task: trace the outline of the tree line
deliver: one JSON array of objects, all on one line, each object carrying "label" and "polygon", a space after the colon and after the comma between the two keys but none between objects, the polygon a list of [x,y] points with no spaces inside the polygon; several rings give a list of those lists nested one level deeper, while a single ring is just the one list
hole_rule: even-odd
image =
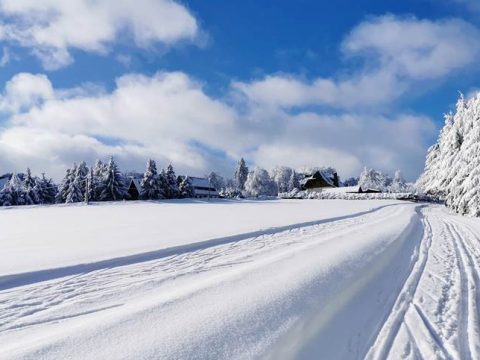
[{"label": "tree line", "polygon": [[[66,203],[74,203],[86,201],[112,201],[129,199],[128,188],[130,184],[130,176],[121,172],[113,157],[106,162],[98,160],[90,167],[83,161],[68,168],[59,184],[55,184],[53,180],[43,174],[39,177],[32,175],[29,168],[25,174],[12,174],[9,180],[0,191],[0,206]],[[250,172],[243,157],[237,164],[232,178],[226,179],[215,172],[211,172],[207,177],[210,187],[215,189],[224,198],[243,197],[276,196],[280,193],[287,192],[300,188],[301,175],[291,168],[283,166],[276,167],[269,172],[259,167]],[[139,198],[145,200],[156,200],[194,197],[194,190],[189,176],[177,176],[171,164],[165,169],[158,171],[156,162],[151,159],[147,161],[146,168],[140,180]],[[138,174],[133,173],[134,177],[138,180]]]},{"label": "tree line", "polygon": [[474,97],[468,100],[461,95],[456,105],[456,112],[445,115],[445,124],[439,135],[437,142],[428,150],[424,171],[417,183],[417,187],[426,194],[445,201],[445,204],[456,212],[463,215],[480,216],[480,115],[480,92]]},{"label": "tree line", "polygon": [[[52,179],[48,178],[43,173],[41,177],[33,177],[29,168],[24,175],[12,174],[9,180],[0,191],[0,205],[6,206],[63,203],[73,203],[85,201],[112,201],[129,199],[128,189],[129,183],[129,177],[122,173],[112,156],[106,163],[98,159],[90,169],[85,162],[75,164],[67,170],[59,185],[55,184]],[[140,198],[146,200],[169,199],[193,196],[193,188],[188,177],[177,177],[172,165],[158,172],[155,161],[149,160],[140,183]]]}]

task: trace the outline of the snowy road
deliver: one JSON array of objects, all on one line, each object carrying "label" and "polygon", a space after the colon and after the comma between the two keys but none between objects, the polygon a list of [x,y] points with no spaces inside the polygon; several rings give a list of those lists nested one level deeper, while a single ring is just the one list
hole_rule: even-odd
[{"label": "snowy road", "polygon": [[446,210],[439,208],[432,208],[425,211],[425,236],[422,242],[417,262],[397,298],[395,305],[367,357],[371,359],[382,359],[395,356],[411,359],[480,359],[480,323],[479,319],[480,283],[479,277],[480,271],[480,232],[472,227],[472,223],[477,225],[477,220],[460,218],[456,216],[446,214]]},{"label": "snowy road", "polygon": [[479,311],[480,289],[479,273],[480,249],[480,225],[477,220],[450,215],[442,207],[386,202],[371,209],[311,225],[303,224],[250,237],[232,237],[224,241],[183,248],[172,254],[129,258],[122,262],[102,262],[78,268],[76,273],[60,276],[56,273],[49,279],[17,286],[5,282],[0,294],[0,359],[175,359],[250,358],[391,359],[480,359]]}]

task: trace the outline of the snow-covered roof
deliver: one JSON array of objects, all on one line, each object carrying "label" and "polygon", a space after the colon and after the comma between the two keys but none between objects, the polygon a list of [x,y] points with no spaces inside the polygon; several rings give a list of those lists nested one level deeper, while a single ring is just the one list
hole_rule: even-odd
[{"label": "snow-covered roof", "polygon": [[328,175],[330,174],[325,174],[324,172],[319,170],[319,171],[316,172],[312,174],[305,174],[303,179],[300,180],[300,185],[304,186],[308,181],[318,179],[317,174],[319,174],[321,178],[323,178],[324,181],[329,184],[333,187],[335,186],[333,182],[333,179]]},{"label": "snow-covered roof", "polygon": [[10,180],[11,174],[5,174],[0,176],[0,190],[3,189],[6,184]]},{"label": "snow-covered roof", "polygon": [[189,177],[190,183],[193,187],[202,187],[209,188],[211,187],[207,178],[191,177]]},{"label": "snow-covered roof", "polygon": [[189,177],[190,184],[191,184],[194,189],[195,195],[209,195],[213,196],[218,195],[217,190],[212,186],[207,178],[191,177]]}]

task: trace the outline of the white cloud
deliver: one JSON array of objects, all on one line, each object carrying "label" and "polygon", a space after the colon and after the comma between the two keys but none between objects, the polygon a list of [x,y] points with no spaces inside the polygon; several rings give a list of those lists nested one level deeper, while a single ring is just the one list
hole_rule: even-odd
[{"label": "white cloud", "polygon": [[441,20],[435,21],[412,18],[400,18],[389,15],[376,18],[360,24],[348,35],[343,44],[344,52],[351,56],[361,55],[379,62],[381,67],[389,69],[400,77],[406,77],[410,79],[434,79],[442,77],[473,63],[480,53],[480,31],[472,25],[462,20],[456,19]]},{"label": "white cloud", "polygon": [[[112,92],[100,91],[85,92],[77,89],[53,89],[45,75],[20,74],[13,78],[7,85],[1,101],[10,104],[11,94],[17,94],[21,105],[6,106],[11,112],[8,121],[0,132],[0,169],[20,171],[29,165],[35,173],[44,171],[58,178],[73,161],[85,160],[91,163],[94,159],[112,154],[118,157],[123,168],[141,170],[147,157],[156,158],[163,167],[171,160],[179,171],[200,175],[211,169],[228,169],[234,159],[245,156],[253,162],[268,168],[279,164],[297,167],[305,165],[335,165],[343,177],[357,174],[363,165],[376,166],[391,171],[400,166],[412,178],[421,170],[426,140],[436,130],[428,118],[416,116],[368,117],[353,113],[336,116],[328,116],[303,111],[294,116],[282,110],[256,106],[246,109],[206,95],[200,83],[179,72],[168,73],[160,72],[151,77],[135,74],[118,78],[116,87]],[[214,154],[198,150],[198,143],[214,150]],[[34,89],[44,89],[32,94],[32,85]],[[227,156],[217,156],[217,152]]]},{"label": "white cloud", "polygon": [[[171,160],[179,171],[200,175],[211,169],[228,169],[233,159],[245,156],[254,164],[266,167],[285,165],[296,167],[326,165],[337,167],[343,177],[356,175],[364,165],[390,171],[401,168],[412,181],[422,169],[426,147],[436,131],[432,121],[424,116],[399,114],[379,115],[404,94],[426,82],[441,80],[471,65],[479,52],[477,29],[461,20],[430,21],[385,16],[371,19],[354,28],[341,45],[344,55],[362,60],[362,67],[335,77],[310,80],[289,74],[277,74],[249,82],[235,82],[231,84],[232,97],[227,100],[208,96],[200,83],[181,72],[160,72],[152,76],[133,74],[120,77],[113,92],[90,83],[69,89],[55,89],[45,75],[18,74],[7,83],[0,99],[0,109],[8,119],[0,133],[0,166],[8,170],[20,170],[30,165],[35,172],[46,171],[58,178],[71,162],[83,160],[93,162],[95,158],[112,154],[118,157],[125,169],[141,169],[148,156],[157,159],[162,167]],[[52,54],[62,61],[70,56],[68,49],[74,47],[90,51],[106,51],[113,38],[109,35],[76,39],[67,31],[44,47],[35,36],[35,49],[51,60]],[[160,37],[139,30],[132,37],[141,46]],[[85,4],[76,0],[71,3],[89,8],[104,4],[102,0]],[[19,2],[27,5],[28,11],[13,3],[23,13],[29,13],[36,2]],[[47,28],[61,20],[54,17],[42,26]],[[334,115],[326,115],[322,107],[335,108]],[[38,4],[53,4],[51,0],[39,0]],[[110,19],[111,13],[94,15]],[[121,28],[114,25],[113,34]],[[129,2],[123,0],[120,8]]]},{"label": "white cloud", "polygon": [[[96,157],[117,154],[126,159],[123,163],[129,166],[138,165],[135,159],[141,159],[141,164],[151,155],[159,160],[172,161],[181,169],[199,171],[208,167],[204,158],[198,154],[191,142],[205,143],[212,147],[224,149],[236,147],[226,144],[233,137],[236,113],[222,102],[210,98],[203,93],[200,85],[182,73],[159,73],[152,77],[133,74],[117,79],[117,87],[112,93],[92,92],[88,95],[78,90],[51,90],[51,84],[44,75],[19,74],[8,82],[2,100],[5,109],[12,112],[4,129],[0,131],[0,152],[9,156],[0,156],[0,162],[15,158],[15,169],[29,165],[37,171],[45,169],[58,176],[67,163],[83,159],[92,161]],[[32,92],[30,85],[35,83],[38,92]],[[61,153],[65,161],[56,162]],[[21,111],[28,105],[28,110]],[[12,93],[20,96],[12,97]]]},{"label": "white cloud", "polygon": [[13,113],[17,113],[25,109],[29,109],[33,106],[54,97],[54,91],[52,85],[47,76],[41,74],[19,73],[6,83],[4,92],[0,99],[0,111]]},{"label": "white cloud", "polygon": [[335,78],[319,78],[309,81],[287,74],[270,75],[251,82],[235,82],[233,87],[249,101],[264,106],[287,108],[311,105],[320,105],[343,109],[362,108],[374,108],[394,102],[419,82],[442,79],[473,64],[480,54],[480,30],[465,21],[453,19],[434,21],[411,18],[400,18],[392,16],[381,16],[364,22],[355,27],[342,43],[342,49],[345,56],[363,59],[364,66],[348,74]]},{"label": "white cloud", "polygon": [[182,40],[194,40],[199,32],[197,21],[185,7],[172,0],[118,0],[114,2],[107,0],[67,0],[0,0],[0,13],[3,20],[0,29],[0,39],[30,49],[42,62],[46,69],[54,69],[67,65],[73,61],[69,49],[76,49],[98,53],[107,53],[111,45],[117,41],[121,34],[128,34],[126,41],[139,47],[148,48],[156,44],[171,45]]}]

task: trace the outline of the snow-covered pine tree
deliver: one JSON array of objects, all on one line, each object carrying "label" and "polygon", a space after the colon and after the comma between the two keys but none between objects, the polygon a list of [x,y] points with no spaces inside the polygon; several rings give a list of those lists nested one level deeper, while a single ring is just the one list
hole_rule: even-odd
[{"label": "snow-covered pine tree", "polygon": [[446,205],[462,215],[480,216],[480,121],[480,92],[477,95],[467,101],[462,95],[458,101],[455,114],[446,115],[445,125],[440,133],[437,143],[430,148],[426,161],[425,170],[417,182],[418,189],[426,193],[446,200]]},{"label": "snow-covered pine tree", "polygon": [[16,173],[13,173],[10,179],[5,186],[0,192],[0,200],[4,206],[27,205],[34,203],[25,190],[24,185]]},{"label": "snow-covered pine tree", "polygon": [[85,194],[87,190],[87,179],[89,172],[85,162],[81,162],[78,166],[74,165],[74,176],[73,181],[70,181],[65,202],[68,203],[83,202],[85,199]]},{"label": "snow-covered pine tree", "polygon": [[145,200],[155,200],[164,198],[162,187],[159,174],[158,175],[156,164],[153,159],[148,160],[146,165],[146,169],[140,184],[141,186],[140,197]]},{"label": "snow-covered pine tree", "polygon": [[174,171],[173,167],[170,163],[165,171],[162,170],[161,179],[162,188],[165,198],[170,199],[176,198],[179,196],[179,192],[177,182],[177,178]]},{"label": "snow-covered pine tree", "polygon": [[39,195],[35,186],[36,184],[36,178],[35,178],[31,175],[31,171],[30,168],[27,168],[25,176],[23,183],[24,191],[26,192],[26,196],[25,197],[28,204],[39,204],[40,200]]},{"label": "snow-covered pine tree", "polygon": [[475,98],[471,99],[468,103],[462,105],[461,117],[457,121],[462,124],[462,131],[459,135],[462,139],[459,149],[449,173],[451,180],[446,192],[446,204],[455,211],[461,214],[475,216],[480,216],[479,191],[479,184],[480,180],[479,176],[480,160],[480,94]]},{"label": "snow-covered pine tree", "polygon": [[111,157],[106,167],[106,170],[104,174],[100,184],[100,190],[99,201],[112,201],[121,200],[125,198],[127,194],[127,191],[125,183],[124,178],[115,162],[113,157]]},{"label": "snow-covered pine tree", "polygon": [[97,159],[93,167],[93,170],[89,176],[90,181],[89,186],[90,200],[95,201],[99,201],[101,190],[102,192],[101,186],[106,173],[107,172],[106,167],[107,165],[102,162],[101,160]]},{"label": "snow-covered pine tree", "polygon": [[239,190],[241,191],[245,189],[245,183],[249,174],[249,171],[244,159],[242,157],[236,168],[234,175],[235,187]]},{"label": "snow-covered pine tree", "polygon": [[44,204],[51,204],[55,202],[55,198],[57,194],[58,188],[54,183],[52,179],[47,179],[44,172],[40,178],[36,178],[35,188],[39,198],[39,203]]},{"label": "snow-covered pine tree", "polygon": [[387,176],[380,172],[373,169],[367,169],[366,166],[360,175],[359,180],[359,185],[364,191],[369,189],[381,191],[386,191],[388,186],[391,184],[391,179]]},{"label": "snow-covered pine tree", "polygon": [[194,189],[188,176],[185,176],[180,179],[178,190],[179,190],[180,197],[185,198],[193,198],[195,194],[194,193]]},{"label": "snow-covered pine tree", "polygon": [[283,193],[289,191],[289,182],[293,173],[293,169],[290,168],[285,166],[277,166],[271,170],[270,175],[272,179],[273,180],[274,180],[277,186],[279,192]]},{"label": "snow-covered pine tree", "polygon": [[299,190],[300,190],[300,185],[297,173],[296,174],[295,170],[292,170],[290,177],[288,182],[287,191],[290,192],[296,189]]},{"label": "snow-covered pine tree", "polygon": [[400,170],[396,170],[394,178],[391,184],[388,188],[388,191],[394,193],[399,193],[406,192],[407,190],[407,185],[405,180],[404,179]]},{"label": "snow-covered pine tree", "polygon": [[91,201],[96,201],[98,200],[98,196],[99,180],[95,175],[95,171],[93,167],[91,167],[89,172],[87,176],[87,182],[88,200]]},{"label": "snow-covered pine tree", "polygon": [[97,159],[93,167],[93,175],[99,179],[101,179],[104,175],[106,172],[106,164],[104,164],[101,160]]},{"label": "snow-covered pine tree", "polygon": [[265,169],[260,168],[256,167],[254,171],[248,174],[247,180],[245,183],[245,191],[247,195],[255,197],[263,195],[270,196],[278,196],[278,190],[276,184],[270,177],[268,173]]},{"label": "snow-covered pine tree", "polygon": [[210,185],[218,191],[220,191],[226,187],[225,181],[223,177],[216,173],[212,171],[208,176],[207,178],[208,178]]},{"label": "snow-covered pine tree", "polygon": [[56,198],[56,202],[59,203],[65,203],[67,197],[70,184],[74,179],[76,170],[76,165],[73,166],[75,167],[66,169],[66,173],[60,184],[58,188],[58,192]]}]

